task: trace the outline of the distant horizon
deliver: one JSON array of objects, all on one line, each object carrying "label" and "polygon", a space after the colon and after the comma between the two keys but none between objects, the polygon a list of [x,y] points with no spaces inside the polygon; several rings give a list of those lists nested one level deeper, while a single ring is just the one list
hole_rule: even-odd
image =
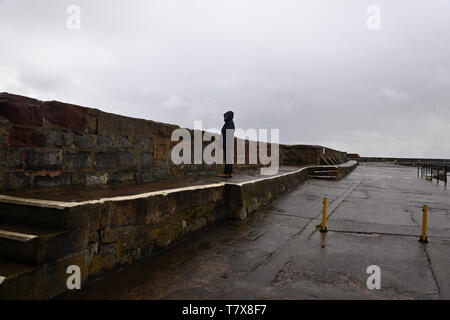
[{"label": "distant horizon", "polygon": [[[430,157],[408,156],[391,156],[369,155],[363,155],[357,152],[353,152],[348,150],[341,150],[333,148],[326,144],[308,143],[286,143],[280,140],[280,143],[286,145],[306,145],[326,147],[334,150],[339,151],[345,152],[349,154],[357,154],[361,157],[366,158],[387,158],[410,159],[426,159],[445,160],[449,160],[450,158],[436,158]],[[69,101],[63,101],[55,99],[46,100],[42,100],[38,98],[32,96],[28,96],[16,93],[3,91],[0,94],[8,94],[22,96],[42,101],[56,101],[69,104],[76,105],[81,107],[97,109],[103,112],[114,114],[119,116],[123,116],[130,117],[120,113],[115,113],[106,111],[101,108],[94,106],[87,106],[75,104]],[[176,123],[171,123],[163,121],[158,121],[153,119],[143,118],[131,117],[132,118],[144,120],[154,121],[170,125],[182,126]],[[193,129],[193,127],[185,127],[188,129]],[[205,127],[203,130],[208,131]],[[218,132],[211,131],[210,132],[216,133]],[[241,139],[242,137],[237,136]]]}]

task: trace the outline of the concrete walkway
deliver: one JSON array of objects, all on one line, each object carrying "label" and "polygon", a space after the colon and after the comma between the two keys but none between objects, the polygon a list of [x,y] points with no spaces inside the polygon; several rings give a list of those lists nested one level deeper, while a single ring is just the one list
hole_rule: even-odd
[{"label": "concrete walkway", "polygon": [[[106,280],[61,298],[96,299],[323,299],[450,299],[450,191],[442,186],[417,177],[417,169],[389,165],[365,163],[361,165],[346,178],[337,182],[318,180],[310,180],[293,191],[283,196],[245,222],[226,221],[213,225],[151,260],[134,265],[111,276]],[[418,243],[421,221],[421,206],[425,203],[430,206],[429,219],[429,244]],[[378,265],[381,270],[381,290],[367,290],[366,282],[369,275],[365,271],[369,265]],[[328,233],[318,233],[317,226],[320,222],[323,197],[328,197],[329,208]]]}]

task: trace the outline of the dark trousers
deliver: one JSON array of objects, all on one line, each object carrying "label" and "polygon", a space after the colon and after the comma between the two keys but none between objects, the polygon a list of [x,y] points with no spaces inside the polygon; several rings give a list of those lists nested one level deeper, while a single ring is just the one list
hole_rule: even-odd
[{"label": "dark trousers", "polygon": [[223,152],[224,158],[224,174],[232,174],[233,172],[233,166],[232,164],[228,164],[226,163],[226,159],[227,149],[224,149],[224,154]]},{"label": "dark trousers", "polygon": [[225,164],[224,169],[224,173],[227,174],[232,174],[233,172],[233,168],[232,164]]}]

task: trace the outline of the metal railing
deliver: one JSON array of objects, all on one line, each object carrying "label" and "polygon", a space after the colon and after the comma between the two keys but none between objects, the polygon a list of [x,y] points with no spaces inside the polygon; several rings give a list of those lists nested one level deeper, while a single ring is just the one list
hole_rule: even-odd
[{"label": "metal railing", "polygon": [[[442,181],[446,187],[447,186],[448,172],[448,163],[432,162],[420,162],[420,160],[417,164],[417,176],[424,177],[432,182],[434,177],[438,185]],[[443,177],[440,177],[442,173]]]}]

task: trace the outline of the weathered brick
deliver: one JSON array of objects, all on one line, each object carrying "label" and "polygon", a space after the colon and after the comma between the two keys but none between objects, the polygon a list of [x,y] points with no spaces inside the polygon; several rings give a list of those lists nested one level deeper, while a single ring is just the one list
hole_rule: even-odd
[{"label": "weathered brick", "polygon": [[144,138],[146,139],[142,139],[135,141],[134,146],[135,149],[139,151],[146,151],[153,150],[153,139],[151,138]]},{"label": "weathered brick", "polygon": [[29,189],[30,185],[29,180],[29,176],[26,175],[21,172],[13,172],[15,173],[11,173],[7,174],[5,184],[5,190],[16,190]]},{"label": "weathered brick", "polygon": [[104,231],[100,233],[102,242],[102,244],[108,244],[113,243],[118,241],[120,236],[120,232],[121,232],[123,228],[111,228],[109,227],[104,230]]},{"label": "weathered brick", "polygon": [[147,169],[152,168],[153,164],[153,153],[141,153],[139,156],[139,166],[138,164],[139,169]]},{"label": "weathered brick", "polygon": [[170,138],[172,134],[173,130],[174,130],[179,127],[175,126],[161,123],[157,123],[155,122],[154,124],[157,134],[165,138]]},{"label": "weathered brick", "polygon": [[8,126],[9,126],[10,123],[9,120],[8,120],[0,115],[0,129],[2,129]]},{"label": "weathered brick", "polygon": [[34,130],[14,127],[9,131],[9,144],[12,146],[40,147],[45,146],[46,142],[46,136],[41,133]]},{"label": "weathered brick", "polygon": [[41,107],[43,103],[38,100],[26,97],[21,96],[2,93],[0,96],[0,115],[7,119],[12,123],[24,125],[37,126],[42,126],[43,119]]},{"label": "weathered brick", "polygon": [[111,169],[116,167],[116,157],[115,153],[109,152],[98,152],[96,153],[95,154],[95,165],[97,169]]},{"label": "weathered brick", "polygon": [[136,158],[133,154],[126,152],[120,152],[119,155],[119,166],[123,168],[132,168],[136,166],[137,160],[136,162]]},{"label": "weathered brick", "polygon": [[80,170],[90,168],[92,158],[92,154],[89,152],[85,152],[73,153],[67,152],[64,156],[65,162],[65,166],[67,170]]},{"label": "weathered brick", "polygon": [[8,151],[8,165],[6,165],[10,168],[18,168],[22,167],[21,152],[22,149],[20,148],[14,147],[10,147]]},{"label": "weathered brick", "polygon": [[95,136],[91,135],[85,135],[81,136],[77,136],[76,139],[76,144],[79,149],[90,149],[92,148],[97,144]]},{"label": "weathered brick", "polygon": [[168,159],[169,157],[169,149],[170,141],[163,140],[159,140],[154,143],[154,158],[158,160],[162,160],[163,161]]},{"label": "weathered brick", "polygon": [[100,176],[94,175],[90,175],[86,176],[86,185],[104,185],[108,183],[109,179],[109,178],[108,174],[105,174]]},{"label": "weathered brick", "polygon": [[43,152],[39,152],[32,150],[27,150],[25,154],[25,160],[27,169],[38,170],[54,170],[61,169],[62,165],[62,150]]},{"label": "weathered brick", "polygon": [[53,177],[49,176],[35,176],[34,180],[33,187],[39,189],[43,189],[59,187],[67,186],[71,185],[71,174],[67,173],[57,176]]},{"label": "weathered brick", "polygon": [[7,125],[2,124],[2,119],[5,119],[0,116],[0,145],[7,145],[7,132],[8,134]]},{"label": "weathered brick", "polygon": [[90,133],[94,133],[93,134],[97,133],[98,123],[98,115],[96,114],[88,114],[87,121],[87,125]]},{"label": "weathered brick", "polygon": [[154,180],[153,175],[153,174],[152,170],[144,170],[142,171],[138,171],[136,175],[136,177],[137,181],[142,182],[150,182]]},{"label": "weathered brick", "polygon": [[19,168],[22,166],[21,159],[21,148],[13,147],[3,147],[5,148],[0,148],[0,167],[9,168]]},{"label": "weathered brick", "polygon": [[89,270],[89,275],[93,275],[96,274],[102,270],[108,270],[113,269],[117,261],[117,251],[116,244],[112,244],[108,245],[102,246],[102,250],[97,253],[93,256],[91,264]]},{"label": "weathered brick", "polygon": [[102,112],[98,114],[97,121],[97,130],[99,134],[104,135],[114,135],[117,131],[117,123],[119,116],[117,115]]},{"label": "weathered brick", "polygon": [[114,144],[114,142],[111,138],[104,136],[98,136],[97,139],[97,146],[102,149],[106,149],[113,148]]},{"label": "weathered brick", "polygon": [[[124,201],[122,202],[116,202],[113,211],[112,209],[111,221],[111,225],[113,226],[136,225],[138,221],[138,217],[140,213],[141,208],[140,203],[142,202],[130,201]],[[142,211],[144,208],[142,205]]]},{"label": "weathered brick", "polygon": [[168,168],[168,161],[166,160],[160,160],[154,159],[153,162],[153,167],[162,168]]},{"label": "weathered brick", "polygon": [[86,175],[87,174],[75,171],[72,174],[72,185],[83,186],[84,186],[87,184],[86,181]]},{"label": "weathered brick", "polygon": [[8,148],[0,148],[0,167],[4,167],[7,165],[8,159],[7,161]]},{"label": "weathered brick", "polygon": [[64,146],[69,146],[74,142],[75,134],[72,132],[66,132],[59,130],[48,130],[47,144],[52,145],[59,147],[66,145]]},{"label": "weathered brick", "polygon": [[55,125],[66,128],[70,128],[76,130],[81,130],[85,128],[87,123],[86,114],[87,116],[87,109],[82,107],[77,106],[56,101],[44,102],[42,109],[44,117],[49,121]]},{"label": "weathered brick", "polygon": [[125,138],[123,138],[118,141],[117,146],[120,149],[127,149],[131,148],[131,144],[129,140]]},{"label": "weathered brick", "polygon": [[132,181],[136,180],[135,179],[135,175],[133,171],[131,171],[125,170],[127,171],[122,171],[116,172],[111,174],[111,182],[116,183],[124,183]]},{"label": "weathered brick", "polygon": [[167,168],[159,168],[154,170],[153,175],[155,179],[167,179],[169,176],[169,172]]}]

